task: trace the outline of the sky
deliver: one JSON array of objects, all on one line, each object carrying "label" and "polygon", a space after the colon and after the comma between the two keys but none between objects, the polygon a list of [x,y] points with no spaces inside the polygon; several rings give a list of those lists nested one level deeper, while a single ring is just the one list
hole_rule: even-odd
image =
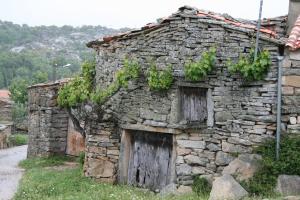
[{"label": "sky", "polygon": [[[5,21],[11,21],[18,24],[27,24],[31,26],[44,25],[55,25],[59,26],[68,25],[76,26],[89,25],[100,25],[115,28],[129,27],[132,28],[138,28],[150,22],[154,22],[159,18],[168,16],[177,11],[180,6],[189,5],[201,9],[213,11],[219,13],[226,13],[234,17],[248,19],[257,19],[258,16],[260,0],[145,0],[58,0],[0,0],[0,20]],[[289,0],[264,0],[263,17],[273,17],[288,14],[288,8]]]}]

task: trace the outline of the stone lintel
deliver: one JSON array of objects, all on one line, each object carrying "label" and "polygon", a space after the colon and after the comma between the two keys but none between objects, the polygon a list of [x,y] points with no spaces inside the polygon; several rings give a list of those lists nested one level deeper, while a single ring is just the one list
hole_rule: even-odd
[{"label": "stone lintel", "polygon": [[128,130],[136,130],[152,132],[159,133],[178,134],[182,133],[182,131],[178,129],[170,128],[156,127],[150,126],[139,124],[128,124],[126,125],[121,125],[121,128]]}]

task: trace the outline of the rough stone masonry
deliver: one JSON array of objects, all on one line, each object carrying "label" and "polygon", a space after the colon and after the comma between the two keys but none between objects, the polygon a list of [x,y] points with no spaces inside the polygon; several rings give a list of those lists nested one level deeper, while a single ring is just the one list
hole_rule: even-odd
[{"label": "rough stone masonry", "polygon": [[[128,89],[121,89],[100,107],[89,103],[83,105],[85,115],[86,149],[84,171],[85,175],[106,182],[115,182],[130,183],[135,176],[137,186],[144,187],[151,184],[151,177],[159,177],[160,171],[156,170],[167,163],[157,161],[162,157],[156,152],[160,152],[168,159],[167,168],[168,179],[164,182],[187,186],[192,185],[194,176],[214,177],[220,175],[223,170],[237,154],[252,153],[253,147],[261,144],[266,138],[273,138],[276,130],[277,66],[277,56],[285,43],[269,29],[261,29],[260,48],[268,50],[271,54],[272,64],[265,78],[261,81],[245,82],[239,74],[229,74],[226,64],[229,57],[236,62],[241,54],[248,54],[254,43],[255,35],[255,26],[234,19],[226,15],[221,16],[211,12],[201,11],[188,7],[181,7],[179,11],[168,18],[160,20],[158,24],[151,24],[139,30],[90,42],[88,46],[97,51],[96,80],[96,87],[103,89],[113,82],[116,71],[121,68],[125,57],[137,60],[145,74],[153,61],[161,70],[172,64],[175,80],[170,90],[162,92],[156,92],[149,89],[145,75],[129,83]],[[67,114],[56,106],[55,100],[57,91],[51,85],[46,88],[40,87],[30,88],[30,127],[30,140],[29,151],[32,155],[41,152],[63,152],[65,148]],[[299,95],[299,62],[286,57],[283,81],[283,126],[287,131],[296,132],[300,124]],[[194,83],[185,80],[183,70],[184,65],[189,59],[196,60],[200,59],[203,52],[207,51],[211,46],[217,48],[217,62],[213,71],[204,80]],[[201,102],[200,120],[192,123],[186,119],[182,107],[193,110],[191,102]],[[162,149],[149,142],[145,145],[145,138],[162,138],[172,138],[168,148]],[[284,34],[285,19],[272,19],[272,24],[264,22],[263,26],[278,30],[281,38]],[[142,160],[153,160],[152,165],[146,165]],[[48,145],[49,141],[54,141],[54,146],[50,149]],[[143,141],[135,134],[145,134]],[[52,132],[42,131],[56,126]],[[151,150],[145,153],[145,146]]]},{"label": "rough stone masonry", "polygon": [[[122,67],[122,63],[125,57],[137,59],[145,73],[153,60],[161,70],[171,64],[176,79],[171,89],[164,92],[158,92],[150,91],[144,75],[136,81],[131,82],[127,90],[122,89],[103,105],[100,113],[92,115],[86,141],[87,148],[85,166],[85,175],[109,182],[119,181],[127,183],[130,178],[128,172],[128,166],[135,152],[134,147],[138,142],[132,140],[132,132],[138,131],[156,134],[173,134],[173,152],[169,153],[173,159],[170,180],[179,185],[191,185],[193,181],[193,176],[200,175],[207,177],[212,176],[218,176],[226,165],[234,159],[234,155],[252,152],[254,146],[258,145],[267,138],[273,138],[276,128],[276,112],[277,62],[276,58],[279,53],[279,49],[285,43],[262,32],[260,40],[260,48],[270,51],[272,59],[272,66],[263,81],[246,82],[238,75],[230,75],[226,67],[226,62],[229,58],[236,61],[241,54],[247,54],[253,45],[254,29],[239,27],[224,21],[225,17],[187,7],[183,7],[169,18],[163,20],[157,25],[149,25],[141,30],[113,37],[108,37],[100,41],[92,41],[87,45],[97,51],[96,86],[105,89],[114,79],[115,72]],[[217,63],[213,71],[203,81],[192,83],[185,80],[183,74],[183,66],[189,59],[198,60],[203,52],[207,51],[211,47],[217,47]],[[207,117],[200,123],[189,123],[183,119],[181,109],[182,104],[181,96],[193,87],[205,91]],[[298,98],[292,93],[290,98]],[[292,99],[290,105],[294,105]],[[286,107],[287,102],[283,102]]]}]

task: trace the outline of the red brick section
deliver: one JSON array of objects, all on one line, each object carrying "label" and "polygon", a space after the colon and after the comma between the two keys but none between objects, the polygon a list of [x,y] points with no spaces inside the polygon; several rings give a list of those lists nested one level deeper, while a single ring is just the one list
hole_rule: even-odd
[{"label": "red brick section", "polygon": [[299,15],[293,28],[286,44],[286,46],[288,46],[292,52],[293,51],[294,51],[300,48],[300,15]]},{"label": "red brick section", "polygon": [[0,99],[9,99],[10,97],[10,92],[7,90],[0,90]]}]

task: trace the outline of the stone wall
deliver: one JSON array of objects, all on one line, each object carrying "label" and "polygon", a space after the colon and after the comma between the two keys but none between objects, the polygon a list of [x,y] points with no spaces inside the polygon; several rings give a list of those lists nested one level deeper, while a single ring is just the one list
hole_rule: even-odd
[{"label": "stone wall", "polygon": [[8,99],[1,99],[0,97],[0,123],[2,122],[6,123],[4,122],[12,122],[12,106],[13,102]]},{"label": "stone wall", "polygon": [[0,149],[8,148],[9,146],[9,137],[11,134],[11,125],[6,125],[0,124]]},{"label": "stone wall", "polygon": [[28,151],[28,157],[41,156],[48,156],[54,154],[65,154],[67,142],[68,122],[68,114],[66,110],[59,107],[57,103],[57,92],[62,83],[57,81],[56,83],[40,84],[29,87],[28,92],[29,100],[28,98],[29,114],[28,118],[29,122],[29,128],[28,132],[29,136]]},{"label": "stone wall", "polygon": [[[137,59],[145,73],[148,69],[152,59],[161,69],[171,64],[174,70],[175,81],[171,89],[165,92],[152,92],[147,85],[145,75],[136,81],[130,82],[128,89],[122,89],[109,100],[106,104],[102,106],[101,111],[92,116],[87,134],[87,149],[85,167],[85,175],[105,181],[113,182],[117,180],[119,168],[119,163],[126,148],[124,141],[121,137],[124,130],[139,130],[150,131],[154,134],[165,133],[170,133],[175,135],[176,140],[173,147],[176,151],[175,167],[176,183],[182,185],[192,185],[193,175],[217,176],[228,163],[233,159],[233,155],[241,153],[250,153],[256,145],[268,138],[274,138],[276,118],[276,107],[277,63],[276,59],[279,44],[272,42],[266,38],[261,40],[260,45],[271,52],[272,60],[272,65],[264,80],[246,83],[239,75],[230,75],[225,64],[228,58],[236,60],[241,52],[247,53],[252,45],[252,38],[249,32],[233,28],[224,24],[182,15],[178,17],[174,17],[164,25],[155,30],[123,39],[100,45],[94,46],[97,51],[96,83],[98,87],[105,88],[113,81],[115,72],[122,67],[122,62],[126,56]],[[181,120],[179,100],[180,96],[179,87],[198,87],[207,89],[207,109],[210,115],[205,124],[192,126]],[[183,65],[189,59],[198,60],[203,52],[213,46],[217,48],[217,63],[215,69],[202,81],[198,83],[190,83],[184,80],[183,73]]]},{"label": "stone wall", "polygon": [[290,53],[287,49],[285,54],[284,66],[283,64],[282,91],[283,95],[282,100],[282,120],[284,124],[284,128],[288,133],[292,133],[299,134],[300,132],[300,50],[295,51]]}]

